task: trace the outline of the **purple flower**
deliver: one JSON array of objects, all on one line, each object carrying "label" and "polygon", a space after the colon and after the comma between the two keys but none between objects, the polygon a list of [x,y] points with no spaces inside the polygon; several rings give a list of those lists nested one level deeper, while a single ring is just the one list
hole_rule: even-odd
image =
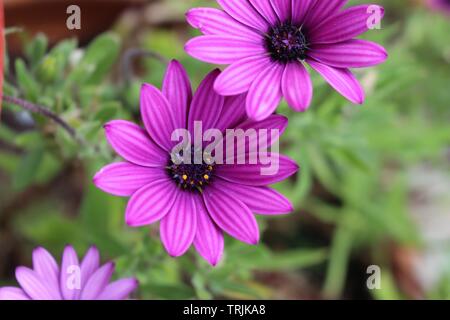
[{"label": "purple flower", "polygon": [[384,11],[380,6],[362,5],[342,9],[348,0],[217,0],[223,10],[208,8],[194,8],[187,12],[187,20],[195,28],[199,29],[204,35],[190,40],[185,47],[186,52],[198,59],[209,63],[230,65],[218,78],[214,86],[217,93],[227,96],[248,92],[246,107],[249,117],[255,120],[261,120],[273,113],[283,96],[291,107],[297,111],[305,111],[311,104],[313,89],[309,73],[305,66],[307,64],[318,73],[336,90],[353,103],[362,104],[364,100],[364,90],[349,69],[373,66],[381,63],[387,59],[386,49],[375,43],[353,38],[365,32],[382,18]]},{"label": "purple flower", "polygon": [[98,250],[94,247],[90,247],[80,264],[76,252],[72,246],[67,246],[64,251],[60,268],[53,257],[48,251],[41,247],[36,248],[33,252],[33,269],[21,266],[17,268],[15,274],[20,287],[0,287],[0,300],[119,300],[126,299],[133,290],[135,290],[138,284],[136,279],[132,278],[118,280],[110,283],[110,279],[114,271],[114,264],[110,262],[100,266],[100,258]]},{"label": "purple flower", "polygon": [[260,170],[265,166],[260,162],[253,164],[230,164],[208,163],[203,160],[189,164],[190,160],[179,162],[174,160],[173,148],[177,143],[171,140],[172,133],[181,128],[193,133],[195,123],[201,122],[204,130],[215,128],[220,132],[233,128],[278,130],[282,132],[287,124],[287,118],[273,115],[263,122],[246,120],[244,103],[245,95],[226,97],[218,95],[212,88],[221,71],[215,70],[206,76],[192,98],[191,85],[185,70],[179,62],[171,61],[164,79],[162,91],[149,84],[143,84],[141,91],[141,114],[146,129],[127,121],[117,120],[105,125],[107,139],[116,152],[127,161],[106,166],[95,175],[94,182],[97,187],[113,195],[130,197],[126,211],[126,223],[134,228],[160,222],[160,234],[161,240],[168,253],[174,257],[183,255],[192,244],[202,257],[215,266],[221,258],[224,245],[223,231],[237,239],[250,244],[257,244],[259,240],[258,226],[253,212],[266,215],[284,214],[292,211],[292,206],[286,198],[267,186],[281,181],[298,171],[296,163],[285,156],[277,155],[278,173],[271,175],[261,175]]},{"label": "purple flower", "polygon": [[438,11],[439,11],[447,15],[450,15],[450,0],[426,0],[427,5],[432,9]]}]

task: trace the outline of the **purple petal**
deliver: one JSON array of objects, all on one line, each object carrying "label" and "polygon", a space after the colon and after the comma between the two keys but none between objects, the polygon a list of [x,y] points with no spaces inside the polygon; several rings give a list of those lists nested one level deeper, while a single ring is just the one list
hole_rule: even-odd
[{"label": "purple petal", "polygon": [[313,45],[308,54],[310,57],[324,64],[339,68],[356,68],[373,66],[384,62],[387,58],[387,52],[383,47],[373,42],[354,39],[343,42],[334,44],[329,44]]},{"label": "purple petal", "polygon": [[291,4],[291,0],[272,0],[271,3],[273,7],[274,10],[279,18],[280,21],[283,22],[291,21],[291,9],[292,11]]},{"label": "purple petal", "polygon": [[326,1],[316,1],[312,4],[308,13],[305,20],[305,25],[311,28],[322,24],[327,18],[340,12],[341,8],[349,1],[347,0],[328,0]]},{"label": "purple petal", "polygon": [[289,200],[277,191],[267,187],[260,187],[248,186],[230,182],[220,179],[215,179],[214,184],[219,188],[225,190],[232,196],[241,201],[254,213],[266,215],[275,215],[291,213],[293,211],[293,207]]},{"label": "purple petal", "polygon": [[[292,21],[294,24],[301,25],[305,22],[305,19],[312,5],[314,4],[315,0],[303,0],[299,1],[293,0],[292,3]],[[328,0],[326,1],[318,1],[321,2],[334,2],[329,0]]]},{"label": "purple petal", "polygon": [[24,292],[33,300],[57,300],[61,298],[52,288],[47,285],[46,279],[41,278],[36,272],[28,268],[24,267],[17,267],[16,270],[16,278]]},{"label": "purple petal", "polygon": [[227,35],[235,37],[241,37],[246,39],[250,39],[254,41],[261,41],[262,36],[252,29],[231,18],[228,14],[221,10],[213,8],[194,8],[189,10],[186,14],[187,21],[191,26],[200,30],[205,35]]},{"label": "purple petal", "polygon": [[115,268],[114,263],[107,263],[100,268],[95,271],[89,279],[86,284],[81,294],[81,300],[96,300],[100,293],[102,293],[105,288],[108,284],[113,273]]},{"label": "purple petal", "polygon": [[162,87],[163,94],[167,99],[169,106],[172,110],[172,116],[176,124],[176,128],[186,128],[187,120],[187,111],[192,99],[192,91],[190,81],[185,69],[177,60],[172,60],[167,68]]},{"label": "purple petal", "polygon": [[127,299],[130,294],[136,289],[138,285],[138,281],[134,278],[127,278],[125,279],[121,279],[111,283],[106,286],[103,291],[99,295],[96,300],[123,300]]},{"label": "purple petal", "polygon": [[307,110],[310,106],[313,94],[313,88],[311,79],[309,74],[307,70],[301,62],[295,62],[287,65],[284,72],[282,82],[282,91],[285,98],[289,106],[296,111],[302,112]]},{"label": "purple petal", "polygon": [[85,255],[81,263],[81,282],[82,288],[84,287],[88,280],[99,267],[100,265],[100,255],[98,250],[95,246],[91,246]]},{"label": "purple petal", "polygon": [[197,229],[197,224],[196,201],[194,197],[198,196],[186,191],[181,191],[180,189],[177,199],[167,215],[161,220],[160,229],[160,235],[162,243],[169,254],[173,257],[177,257],[183,255],[188,250],[194,239]]},{"label": "purple petal", "polygon": [[30,300],[30,299],[27,295],[22,289],[14,287],[0,287],[0,300]]},{"label": "purple petal", "polygon": [[126,210],[126,222],[129,226],[138,227],[148,225],[160,220],[169,212],[177,198],[179,191],[174,181],[170,180],[167,176],[167,178],[154,181],[136,192],[129,200]]},{"label": "purple petal", "polygon": [[216,266],[220,260],[221,260],[224,248],[224,239],[222,230],[213,222],[202,200],[197,202],[197,232],[194,241],[194,245],[199,254],[207,261],[213,266]]},{"label": "purple petal", "polygon": [[232,64],[223,71],[217,79],[215,83],[214,88],[219,94],[228,96],[231,95],[235,95],[247,92],[249,90],[252,83],[261,71],[265,69],[272,63],[269,57],[265,56],[252,56],[238,61]]},{"label": "purple petal", "polygon": [[138,165],[150,167],[159,167],[166,164],[167,160],[167,156],[165,152],[155,144],[144,130],[135,124],[128,121],[120,120],[114,120],[104,125],[107,140],[116,152],[121,156],[128,161]]},{"label": "purple petal", "polygon": [[214,187],[214,185],[211,185],[204,190],[204,198],[206,207],[214,222],[223,230],[233,237],[245,243],[256,245],[259,241],[259,231],[257,222],[254,216],[248,207],[244,203],[228,194],[227,195],[227,190],[222,190]]},{"label": "purple petal", "polygon": [[246,94],[240,94],[242,95],[230,96],[225,98],[224,107],[223,105],[222,113],[219,118],[215,126],[219,130],[223,132],[229,128],[234,128],[237,124],[241,122],[247,118],[245,106],[246,98]]},{"label": "purple petal", "polygon": [[280,64],[274,63],[259,74],[253,82],[249,90],[246,103],[247,114],[252,119],[257,121],[266,118],[274,112],[279,104],[282,97],[281,86],[281,82],[284,69],[284,66]]},{"label": "purple petal", "polygon": [[190,55],[195,58],[205,62],[217,64],[231,64],[244,58],[252,56],[263,55],[266,53],[266,49],[264,48],[263,41],[258,42],[236,37],[219,35],[208,35],[196,37],[187,42],[185,46],[185,51]]},{"label": "purple petal", "polygon": [[216,0],[219,4],[224,10],[227,13],[232,17],[238,21],[250,27],[254,28],[263,32],[266,32],[268,25],[264,18],[260,15],[248,1],[236,0]]},{"label": "purple petal", "polygon": [[[72,246],[66,246],[64,250],[62,259],[60,275],[60,290],[62,294],[64,300],[74,300],[79,293],[82,288],[81,285],[81,277],[80,280],[80,286],[81,287],[77,288],[76,273],[76,269],[79,265],[78,257],[76,252]],[[81,276],[81,272],[79,275]]]},{"label": "purple petal", "polygon": [[272,26],[277,24],[278,22],[278,17],[269,1],[267,0],[250,0],[250,1],[253,6],[260,14],[260,15],[264,17],[268,23]]},{"label": "purple petal", "polygon": [[32,255],[33,263],[33,269],[41,279],[45,279],[46,284],[51,290],[53,295],[59,299],[61,299],[59,288],[59,267],[57,263],[51,254],[45,249],[41,247],[39,247],[34,250]]},{"label": "purple petal", "polygon": [[346,98],[352,102],[356,104],[362,104],[364,101],[364,93],[363,89],[356,78],[354,76],[348,69],[343,69],[331,67],[309,59],[307,61],[310,66],[315,70],[337,91]]},{"label": "purple petal", "polygon": [[125,162],[115,163],[106,166],[99,171],[93,178],[93,183],[100,189],[110,194],[118,196],[130,196],[141,188],[157,179],[161,179],[165,177],[166,174],[163,167],[157,168],[144,167]]}]

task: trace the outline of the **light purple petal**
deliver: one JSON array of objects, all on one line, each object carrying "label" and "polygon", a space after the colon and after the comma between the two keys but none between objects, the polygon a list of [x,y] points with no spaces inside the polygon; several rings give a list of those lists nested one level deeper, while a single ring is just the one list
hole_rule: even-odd
[{"label": "light purple petal", "polygon": [[337,91],[346,98],[352,102],[356,104],[362,104],[364,101],[364,91],[358,81],[354,76],[348,69],[344,69],[334,68],[309,59],[307,61],[310,66],[315,70]]},{"label": "light purple petal", "polygon": [[313,87],[311,79],[309,74],[307,70],[301,62],[295,62],[287,65],[284,72],[282,82],[282,91],[285,98],[289,106],[296,111],[302,112],[307,110],[310,106],[313,94]]},{"label": "light purple petal", "polygon": [[239,123],[243,121],[247,118],[245,106],[246,100],[246,94],[239,95],[231,96],[225,98],[224,107],[223,105],[222,113],[219,118],[215,126],[219,130],[223,132],[229,128],[233,128]]},{"label": "light purple petal", "polygon": [[100,293],[102,293],[105,288],[108,284],[113,273],[115,268],[114,263],[107,263],[100,268],[96,270],[88,280],[81,294],[81,300],[96,300]]},{"label": "light purple petal", "polygon": [[[272,26],[276,25],[278,22],[278,17],[273,8],[269,0],[250,0],[250,1],[253,6],[260,14],[260,15],[264,17],[268,23]],[[268,30],[263,30],[266,31]]]},{"label": "light purple petal", "polygon": [[373,66],[384,62],[387,58],[387,53],[385,49],[376,43],[364,40],[355,39],[335,44],[329,44],[313,45],[308,53],[310,57],[324,64],[339,68],[356,68]]},{"label": "light purple petal", "polygon": [[58,299],[61,299],[59,288],[59,267],[57,263],[51,254],[45,249],[41,247],[39,247],[34,250],[32,255],[33,263],[33,269],[41,279],[45,280],[46,285],[50,288],[53,296]]},{"label": "light purple petal", "polygon": [[238,61],[232,64],[223,71],[217,79],[215,83],[214,88],[219,94],[227,96],[240,94],[248,91],[252,83],[261,71],[267,68],[272,62],[268,56],[252,56]]},{"label": "light purple petal", "polygon": [[46,280],[42,278],[34,271],[28,268],[24,267],[17,267],[16,270],[16,278],[24,292],[33,300],[58,300],[59,298],[51,287],[47,284]]},{"label": "light purple petal", "polygon": [[130,196],[141,188],[157,179],[163,179],[166,175],[163,167],[157,168],[144,167],[125,162],[120,163],[114,163],[106,166],[96,173],[93,179],[93,183],[100,189],[110,194],[118,196]]},{"label": "light purple petal", "polygon": [[247,39],[251,39],[254,41],[261,41],[262,36],[254,30],[230,17],[228,14],[221,10],[213,8],[194,8],[189,10],[186,14],[187,21],[191,26],[200,30],[205,35],[228,35]]},{"label": "light purple petal", "polygon": [[173,257],[177,257],[183,255],[188,250],[194,239],[197,229],[197,214],[196,201],[194,197],[198,196],[188,191],[181,191],[180,189],[177,199],[167,215],[161,220],[160,229],[160,235],[162,243],[169,254]]},{"label": "light purple petal", "polygon": [[291,21],[291,9],[292,11],[291,4],[291,0],[272,0],[271,3],[273,7],[274,10],[279,18],[280,21],[283,22]]},{"label": "light purple petal", "polygon": [[275,63],[264,70],[256,77],[251,86],[247,97],[246,106],[248,116],[254,120],[258,121],[268,117],[270,115],[275,111],[280,102],[282,97],[281,82],[284,69],[284,65]]},{"label": "light purple petal", "polygon": [[257,42],[246,39],[229,36],[208,35],[204,36],[199,36],[192,39],[186,43],[185,50],[188,54],[195,58],[205,62],[217,64],[231,64],[244,58],[252,56],[263,55],[266,53],[266,49],[264,48],[263,41]]},{"label": "light purple petal", "polygon": [[14,287],[0,287],[0,300],[30,300],[30,299],[27,295],[22,289]]},{"label": "light purple petal", "polygon": [[167,154],[152,141],[144,129],[131,122],[122,120],[114,120],[104,125],[107,140],[118,154],[128,161],[138,165],[150,167],[157,167],[164,166],[167,161]]},{"label": "light purple petal", "polygon": [[194,245],[199,254],[207,261],[213,266],[216,266],[219,262],[221,260],[224,248],[224,239],[222,230],[213,222],[204,204],[202,198],[197,204],[197,230],[196,235],[194,241]]},{"label": "light purple petal", "polygon": [[137,191],[130,199],[126,209],[126,222],[129,226],[138,227],[148,225],[158,221],[166,215],[172,207],[177,198],[179,191],[174,181],[173,181],[167,177],[164,179],[156,180]]},{"label": "light purple petal", "polygon": [[60,290],[65,301],[66,300],[74,300],[79,294],[82,287],[77,288],[77,283],[76,279],[77,275],[77,266],[79,269],[79,262],[78,257],[76,252],[72,246],[66,246],[64,250],[62,259],[60,275]]},{"label": "light purple petal", "polygon": [[289,200],[277,191],[267,187],[260,187],[248,186],[223,180],[219,178],[214,181],[214,184],[219,188],[227,191],[230,195],[243,202],[254,213],[266,215],[275,215],[291,213],[293,211],[293,207]]},{"label": "light purple petal", "polygon": [[220,228],[233,237],[245,243],[256,245],[259,241],[259,230],[257,222],[254,216],[248,207],[241,201],[233,197],[227,193],[227,190],[222,190],[214,187],[214,185],[211,185],[204,190],[204,198],[206,207],[210,215],[214,221]]},{"label": "light purple petal", "polygon": [[322,24],[327,18],[331,16],[339,13],[341,9],[349,0],[329,0],[323,1],[314,1],[314,5],[313,3],[306,17],[305,21],[305,25],[309,27],[309,28],[313,28]]},{"label": "light purple petal", "polygon": [[100,255],[98,249],[94,246],[93,246],[88,249],[81,263],[81,282],[82,288],[85,286],[88,280],[97,269],[99,268],[100,264]]},{"label": "light purple petal", "polygon": [[190,81],[186,71],[179,61],[172,60],[169,65],[165,74],[162,87],[162,94],[166,97],[172,112],[172,116],[176,124],[176,128],[186,128],[188,107],[190,105],[192,98],[192,91]]},{"label": "light purple petal", "polygon": [[138,285],[138,281],[134,278],[124,278],[126,279],[121,279],[111,283],[107,285],[99,295],[96,300],[123,300],[127,299],[132,292],[136,289]]},{"label": "light purple petal", "polygon": [[263,32],[267,32],[268,24],[266,21],[255,9],[248,1],[236,0],[216,0],[219,4],[224,10],[227,13],[232,17],[238,21],[250,27],[252,27]]},{"label": "light purple petal", "polygon": [[[314,0],[293,0],[292,3],[292,21],[294,24],[301,25],[305,22],[305,19],[311,7],[316,1]],[[318,1],[321,2],[334,2],[329,0],[328,0],[326,1]]]}]

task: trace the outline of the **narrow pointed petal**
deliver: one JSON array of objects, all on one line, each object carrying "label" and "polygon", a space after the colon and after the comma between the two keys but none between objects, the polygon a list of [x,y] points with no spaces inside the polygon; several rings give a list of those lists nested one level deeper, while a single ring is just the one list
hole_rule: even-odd
[{"label": "narrow pointed petal", "polygon": [[262,37],[259,33],[254,30],[230,17],[231,16],[221,10],[213,8],[192,8],[186,14],[187,22],[193,27],[198,29],[205,35],[229,35],[235,37],[239,37],[255,41],[260,41]]},{"label": "narrow pointed petal", "polygon": [[194,245],[198,253],[209,263],[213,266],[216,266],[219,262],[221,260],[224,248],[224,239],[222,230],[214,223],[209,214],[204,204],[202,199],[200,199],[197,204],[197,230],[196,235],[194,241]]},{"label": "narrow pointed petal", "polygon": [[[302,1],[293,0],[292,3],[292,22],[295,24],[299,25],[303,25],[304,22],[310,10],[312,5],[317,1],[313,0],[300,0]],[[321,2],[334,2],[329,0],[327,1],[318,1]]]},{"label": "narrow pointed petal", "polygon": [[349,0],[328,0],[326,1],[314,1],[305,19],[305,25],[311,28],[321,25],[323,21],[324,21],[329,17],[338,13],[339,13],[342,8]]},{"label": "narrow pointed petal", "polygon": [[125,159],[130,162],[138,165],[150,167],[159,167],[166,164],[167,158],[166,153],[151,140],[146,131],[135,124],[128,121],[118,120],[114,120],[104,125],[107,140],[116,152]]},{"label": "narrow pointed petal", "polygon": [[259,241],[259,230],[257,222],[254,216],[248,207],[241,201],[232,197],[224,190],[217,189],[212,185],[204,190],[204,198],[206,207],[213,220],[220,228],[233,237],[245,243],[256,245]]},{"label": "narrow pointed petal", "polygon": [[266,20],[271,26],[276,25],[279,21],[278,22],[278,17],[273,8],[269,0],[250,0],[251,3],[255,9],[259,12],[261,16],[263,16]]},{"label": "narrow pointed petal", "polygon": [[46,281],[39,276],[36,272],[28,268],[24,267],[18,267],[16,270],[16,278],[21,287],[26,294],[33,300],[58,300],[58,297],[54,291],[47,285]]},{"label": "narrow pointed petal", "polygon": [[219,94],[227,96],[240,94],[248,91],[252,83],[261,71],[268,68],[271,63],[269,56],[252,56],[238,61],[232,64],[223,71],[217,79],[215,83],[214,88]]},{"label": "narrow pointed petal", "polygon": [[252,56],[263,55],[266,53],[263,43],[263,41],[253,41],[237,37],[218,35],[206,35],[196,37],[187,42],[185,46],[185,51],[191,56],[204,62],[219,64],[231,64],[244,58]]},{"label": "narrow pointed petal", "polygon": [[228,128],[234,128],[238,124],[243,121],[247,118],[245,106],[246,100],[246,94],[239,95],[231,96],[225,98],[224,105],[222,111],[222,113],[219,118],[215,126],[219,130],[223,132]]},{"label": "narrow pointed petal", "polygon": [[125,162],[120,163],[114,163],[106,166],[96,173],[93,179],[93,183],[100,189],[110,194],[118,196],[130,196],[141,188],[155,180],[163,179],[166,175],[163,167],[157,168],[144,167]]},{"label": "narrow pointed petal", "polygon": [[291,13],[292,8],[291,1],[292,0],[273,0],[271,1],[273,9],[276,13],[280,21],[283,22],[291,21],[292,16]]},{"label": "narrow pointed petal", "polygon": [[176,257],[183,255],[190,247],[197,231],[197,215],[196,202],[192,193],[180,191],[177,199],[167,215],[162,219],[160,227],[160,234],[162,242],[169,255]]},{"label": "narrow pointed petal", "polygon": [[287,102],[290,107],[296,111],[303,112],[307,110],[310,106],[313,95],[313,87],[311,79],[309,74],[307,70],[302,63],[298,62],[294,62],[287,65],[284,72],[282,82],[282,89],[283,95]]},{"label": "narrow pointed petal", "polygon": [[284,69],[284,66],[280,64],[273,64],[260,73],[253,82],[248,93],[246,105],[247,113],[250,118],[257,121],[265,119],[275,111],[280,102],[282,97],[281,82]]},{"label": "narrow pointed petal", "polygon": [[88,280],[97,269],[99,268],[100,264],[100,255],[98,249],[94,246],[93,246],[88,249],[81,263],[81,281],[82,287],[84,287]]},{"label": "narrow pointed petal", "polygon": [[355,77],[348,69],[344,69],[334,68],[317,62],[310,59],[306,62],[315,70],[337,91],[346,98],[352,102],[356,104],[362,104],[364,101],[364,91],[358,81]]},{"label": "narrow pointed petal", "polygon": [[103,291],[108,284],[114,271],[115,267],[113,263],[107,263],[100,268],[96,270],[88,280],[81,294],[81,300],[96,300],[97,298]]},{"label": "narrow pointed petal", "polygon": [[22,289],[14,287],[0,287],[0,300],[13,300],[11,301],[20,300],[30,300],[30,299],[27,295]]},{"label": "narrow pointed petal", "polygon": [[236,0],[216,0],[219,4],[224,10],[227,13],[232,17],[241,23],[258,30],[265,32],[268,26],[267,22],[255,9],[248,1]]},{"label": "narrow pointed petal", "polygon": [[179,191],[175,183],[167,177],[153,182],[140,189],[130,198],[126,210],[126,223],[130,226],[137,227],[149,225],[160,220],[169,212],[177,198]]},{"label": "narrow pointed petal", "polygon": [[121,279],[111,283],[106,286],[103,291],[99,295],[96,300],[123,300],[127,299],[132,292],[136,289],[138,285],[138,281],[134,278],[124,278],[126,279]]},{"label": "narrow pointed petal", "polygon": [[42,278],[40,279],[45,279],[46,284],[50,287],[52,292],[55,297],[61,298],[59,291],[59,268],[57,263],[51,254],[45,249],[41,247],[39,247],[34,250],[32,255],[33,263],[33,270]]},{"label": "narrow pointed petal", "polygon": [[331,44],[313,45],[308,55],[312,58],[324,64],[339,68],[357,68],[374,66],[384,62],[388,56],[386,51],[380,44],[364,40],[355,39],[335,44]]},{"label": "narrow pointed petal", "polygon": [[[77,268],[79,268],[79,262],[78,257],[76,252],[72,246],[66,246],[63,253],[60,275],[60,290],[64,300],[74,300],[78,294],[79,295],[82,288],[81,285],[81,279],[77,279]],[[80,282],[76,281],[80,280]]]}]

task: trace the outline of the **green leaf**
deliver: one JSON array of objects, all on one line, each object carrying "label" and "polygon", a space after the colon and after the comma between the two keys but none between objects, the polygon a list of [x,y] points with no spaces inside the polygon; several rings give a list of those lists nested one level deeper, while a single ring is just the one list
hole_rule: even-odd
[{"label": "green leaf", "polygon": [[13,187],[17,190],[21,190],[25,188],[29,185],[34,182],[35,177],[40,165],[43,158],[44,153],[43,149],[39,148],[31,151],[22,158],[13,177]]},{"label": "green leaf", "polygon": [[34,102],[36,101],[39,95],[40,89],[38,84],[32,75],[28,70],[23,60],[19,58],[15,63],[15,69],[18,83],[21,90],[23,91],[26,98]]}]

